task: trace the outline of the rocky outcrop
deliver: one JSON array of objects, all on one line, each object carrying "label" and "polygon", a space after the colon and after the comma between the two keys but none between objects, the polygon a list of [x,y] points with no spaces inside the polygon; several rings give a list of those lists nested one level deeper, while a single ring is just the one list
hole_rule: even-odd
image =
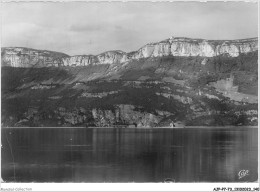
[{"label": "rocky outcrop", "polygon": [[[23,48],[2,48],[1,55],[2,53],[2,66],[23,67],[45,67],[56,66],[54,67],[63,66],[82,66],[102,64],[109,64],[124,63],[132,60],[152,57],[175,56],[193,56],[212,57],[225,54],[231,57],[236,57],[243,53],[253,52],[258,50],[258,39],[254,38],[237,40],[214,40],[196,39],[177,37],[172,37],[163,41],[155,43],[150,43],[142,47],[138,50],[130,53],[126,53],[122,51],[108,51],[95,56],[93,55],[85,55],[71,56],[61,53]],[[201,64],[205,65],[205,62]]]},{"label": "rocky outcrop", "polygon": [[83,66],[99,64],[106,64],[123,63],[127,61],[128,61],[126,53],[121,51],[107,51],[109,52],[105,52],[96,56],[92,55],[82,55],[67,57],[62,59],[64,67],[65,66]]},{"label": "rocky outcrop", "polygon": [[246,39],[238,40],[213,40],[195,39],[175,37],[170,38],[165,40],[158,43],[151,43],[146,45],[138,50],[132,57],[136,59],[142,58],[153,57],[170,56],[168,55],[177,56],[197,56],[210,57],[217,56],[223,54],[227,54],[232,57],[237,57],[241,53],[246,53],[258,50],[258,42],[257,38]]},{"label": "rocky outcrop", "polygon": [[78,55],[80,56],[76,56],[66,57],[62,59],[64,67],[65,66],[86,66],[91,64],[95,62],[95,57],[91,55]]},{"label": "rocky outcrop", "polygon": [[141,107],[130,105],[118,104],[120,105],[115,105],[113,109],[105,109],[95,108],[87,110],[82,107],[71,110],[67,109],[63,107],[59,107],[51,114],[46,115],[37,108],[31,107],[24,113],[23,118],[16,123],[17,127],[18,126],[28,125],[28,123],[34,124],[32,125],[37,125],[45,120],[54,120],[60,126],[80,126],[104,127],[125,126],[129,126],[133,125],[136,127],[154,127],[158,125],[162,120],[173,114],[166,111],[161,111],[157,110],[153,113],[146,112],[137,110]]},{"label": "rocky outcrop", "polygon": [[126,53],[122,51],[110,51],[97,55],[97,64],[108,64],[119,63],[123,63],[129,60],[127,57],[127,53]]},{"label": "rocky outcrop", "polygon": [[117,94],[121,91],[120,90],[118,91],[103,92],[95,93],[83,92],[80,97],[91,98],[101,98],[105,97],[109,95]]},{"label": "rocky outcrop", "polygon": [[184,104],[192,104],[192,98],[178,95],[167,93],[160,93],[156,92],[157,97],[158,96],[162,96],[166,98],[170,98],[170,99],[172,98]]},{"label": "rocky outcrop", "polygon": [[125,124],[130,125],[134,124],[138,127],[152,127],[157,125],[163,118],[164,117],[169,116],[169,115],[166,111],[165,113],[161,112],[160,114],[156,115],[152,113],[138,111],[135,106],[131,105],[117,105],[113,111],[111,110],[92,109],[92,114],[95,121],[96,126],[101,126],[99,127],[108,126],[112,126],[118,124]]},{"label": "rocky outcrop", "polygon": [[63,58],[70,57],[67,55],[62,53],[50,51],[41,50],[37,50],[28,48],[23,48],[17,47],[19,48],[2,48],[1,51],[1,64],[2,66],[21,67],[57,67],[63,65]]}]

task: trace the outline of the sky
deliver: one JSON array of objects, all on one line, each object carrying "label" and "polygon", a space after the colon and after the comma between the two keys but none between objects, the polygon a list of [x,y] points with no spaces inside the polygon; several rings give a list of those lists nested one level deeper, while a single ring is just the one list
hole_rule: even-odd
[{"label": "sky", "polygon": [[49,50],[61,52],[71,55],[91,54],[95,55],[110,50],[121,50],[127,52],[135,51],[147,43],[160,41],[168,38],[172,36],[179,37],[183,37],[209,39],[238,39],[254,37],[258,36],[258,8],[257,3],[235,2],[209,2],[207,3],[195,2],[97,2],[21,2],[17,3],[13,2],[2,3],[1,18],[1,33],[2,47],[25,47]]}]

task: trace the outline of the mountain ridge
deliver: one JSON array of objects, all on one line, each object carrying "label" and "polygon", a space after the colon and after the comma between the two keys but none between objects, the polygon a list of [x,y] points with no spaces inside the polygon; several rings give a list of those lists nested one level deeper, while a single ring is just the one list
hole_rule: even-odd
[{"label": "mountain ridge", "polygon": [[[2,90],[2,125],[20,127],[42,127],[46,126],[59,127],[65,126],[116,127],[121,125],[125,126],[152,127],[197,126],[245,126],[258,124],[258,65],[257,38],[231,41],[211,41],[183,38],[170,38],[154,44],[148,44],[133,52],[127,53],[120,51],[108,51],[98,55],[88,55],[70,56],[61,53],[24,48],[8,48],[2,49],[2,66],[8,66],[2,68],[1,74]],[[236,56],[239,46],[241,51]]]},{"label": "mountain ridge", "polygon": [[75,55],[71,56],[61,52],[45,50],[41,50],[23,47],[1,47],[2,66],[21,67],[48,67],[55,66],[53,67],[66,66],[87,66],[87,65],[123,63],[144,58],[170,56],[185,56],[183,57],[193,56],[212,57],[226,54],[231,57],[236,57],[243,53],[252,52],[258,50],[258,37],[230,40],[214,40],[198,39],[183,37],[170,37],[170,38],[157,42],[149,43],[134,51],[128,53],[120,50],[112,50],[106,51],[97,55],[86,54],[82,55]]}]

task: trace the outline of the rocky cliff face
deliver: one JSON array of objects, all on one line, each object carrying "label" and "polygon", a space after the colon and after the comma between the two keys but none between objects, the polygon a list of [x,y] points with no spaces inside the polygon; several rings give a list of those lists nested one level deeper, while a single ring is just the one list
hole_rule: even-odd
[{"label": "rocky cliff face", "polygon": [[63,107],[58,107],[54,112],[47,115],[42,113],[36,108],[29,108],[23,115],[23,119],[19,120],[15,125],[18,126],[22,126],[31,123],[38,126],[41,121],[51,120],[55,122],[60,126],[71,126],[84,125],[100,127],[112,127],[116,125],[124,125],[128,126],[130,125],[134,125],[138,127],[151,127],[158,126],[161,121],[167,126],[170,126],[162,120],[173,114],[165,111],[156,111],[156,114],[151,113],[147,112],[142,112],[135,109],[139,107],[131,105],[124,105],[120,104],[115,106],[113,110],[108,110],[93,108],[92,110],[88,110],[82,107],[70,110]]},{"label": "rocky cliff face", "polygon": [[62,59],[64,67],[65,66],[84,66],[89,65],[94,62],[95,57],[91,55],[83,56],[80,55],[78,56],[67,57]]},{"label": "rocky cliff face", "polygon": [[107,64],[124,63],[132,60],[144,58],[170,56],[168,55],[177,56],[193,56],[212,57],[224,54],[226,54],[231,57],[236,57],[243,53],[253,52],[258,50],[258,39],[254,38],[237,40],[214,40],[194,39],[178,37],[172,37],[163,41],[155,43],[150,43],[144,46],[135,52],[127,53],[120,51],[109,51],[95,56],[93,55],[85,55],[71,56],[61,53],[23,48],[2,48],[1,52],[2,58],[2,66],[23,67],[48,67],[52,66],[56,67],[61,66],[82,66],[102,64]]},{"label": "rocky cliff face", "polygon": [[70,57],[67,55],[62,53],[50,51],[40,50],[31,49],[27,48],[22,48],[18,47],[20,48],[2,48],[1,51],[1,62],[2,66],[21,67],[50,67],[52,66],[57,67],[63,65],[63,58]]},{"label": "rocky cliff face", "polygon": [[107,51],[109,52],[105,52],[96,56],[92,55],[80,55],[76,56],[66,57],[62,59],[64,67],[65,66],[83,66],[99,64],[104,64],[123,63],[127,61],[128,61],[126,53],[121,51]]},{"label": "rocky cliff face", "polygon": [[173,55],[174,56],[197,56],[210,57],[217,56],[223,54],[227,54],[232,57],[237,57],[241,53],[246,53],[258,50],[258,42],[257,38],[246,39],[238,40],[226,40],[228,41],[220,40],[214,40],[194,39],[186,38],[172,37],[158,43],[152,43],[148,44],[141,48],[134,54],[133,58],[138,59],[138,58],[157,57]]},{"label": "rocky cliff face", "polygon": [[125,123],[129,125],[134,124],[135,124],[139,127],[151,127],[156,125],[162,120],[164,116],[157,115],[150,113],[137,111],[135,110],[135,106],[131,105],[116,105],[114,111],[109,110],[93,109],[92,111],[92,115],[95,121],[95,125],[101,127],[108,126],[112,126],[116,124],[116,123],[123,124]]}]

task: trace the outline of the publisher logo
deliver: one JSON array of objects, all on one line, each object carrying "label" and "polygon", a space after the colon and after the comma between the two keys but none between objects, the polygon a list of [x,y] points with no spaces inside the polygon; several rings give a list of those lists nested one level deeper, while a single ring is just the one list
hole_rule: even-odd
[{"label": "publisher logo", "polygon": [[249,170],[240,170],[238,174],[239,179],[240,179],[248,175],[249,175]]}]

